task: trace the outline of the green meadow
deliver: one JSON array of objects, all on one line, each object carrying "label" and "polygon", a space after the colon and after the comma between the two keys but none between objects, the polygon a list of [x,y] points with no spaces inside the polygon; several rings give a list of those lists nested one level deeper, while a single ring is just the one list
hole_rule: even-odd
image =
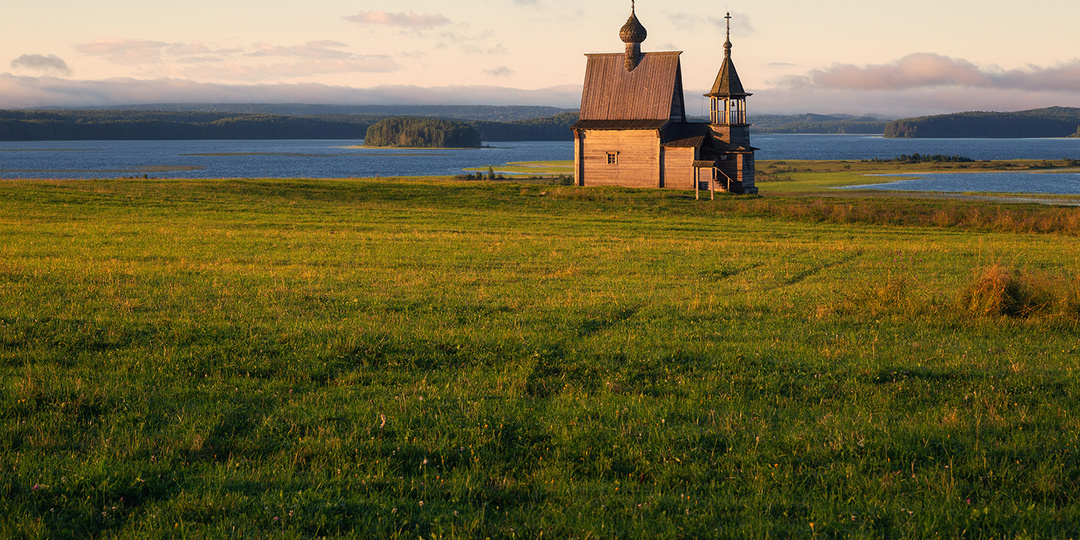
[{"label": "green meadow", "polygon": [[0,185],[0,534],[4,538],[168,537],[607,538],[1071,538],[1080,535],[1080,216],[1075,208],[995,202],[808,193],[861,172],[836,164],[762,164],[761,196],[695,200],[693,192],[582,188],[519,182],[449,182],[436,179],[3,181]]}]

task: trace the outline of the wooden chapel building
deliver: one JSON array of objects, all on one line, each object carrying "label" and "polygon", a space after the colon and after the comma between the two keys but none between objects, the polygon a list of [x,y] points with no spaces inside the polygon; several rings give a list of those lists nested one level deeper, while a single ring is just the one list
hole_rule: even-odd
[{"label": "wooden chapel building", "polygon": [[680,58],[681,52],[641,52],[641,44],[648,34],[637,18],[632,4],[631,16],[620,31],[620,37],[626,45],[625,53],[588,54],[579,121],[572,126],[575,140],[575,179],[578,186],[610,185],[641,188],[706,189],[748,194],[758,193],[754,183],[754,148],[750,146],[749,125],[746,121],[746,94],[731,59],[730,15],[723,63],[710,92],[710,122],[689,122],[686,115]]}]

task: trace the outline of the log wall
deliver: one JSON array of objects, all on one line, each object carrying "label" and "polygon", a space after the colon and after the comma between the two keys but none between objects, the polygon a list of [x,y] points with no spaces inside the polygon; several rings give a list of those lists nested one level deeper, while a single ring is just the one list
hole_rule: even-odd
[{"label": "log wall", "polygon": [[695,159],[696,149],[691,147],[662,148],[663,162],[663,187],[669,189],[689,190],[694,188],[694,172],[693,163]]},{"label": "log wall", "polygon": [[[626,187],[649,188],[661,187],[661,149],[658,130],[619,131],[591,130],[582,133],[581,150],[581,177],[578,185],[588,186],[613,185]],[[616,163],[609,163],[608,153],[617,154]]]}]

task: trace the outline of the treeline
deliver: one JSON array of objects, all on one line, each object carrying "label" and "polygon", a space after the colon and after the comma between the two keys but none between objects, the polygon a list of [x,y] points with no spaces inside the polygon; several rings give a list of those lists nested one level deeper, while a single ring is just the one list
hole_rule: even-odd
[{"label": "treeline", "polygon": [[911,155],[902,154],[895,158],[885,159],[875,158],[863,161],[874,163],[904,163],[908,164],[929,163],[968,163],[976,161],[970,157],[958,155],[926,154],[915,153]]},{"label": "treeline", "polygon": [[[74,140],[167,140],[308,139],[364,139],[369,128],[385,116],[340,114],[309,116],[201,111],[154,111],[82,110],[32,111],[0,110],[0,141]],[[480,132],[481,139],[487,141],[544,140],[572,140],[571,125],[577,120],[578,112],[567,112],[548,118],[536,118],[508,122],[474,121],[467,122]]]},{"label": "treeline", "polygon": [[364,146],[381,147],[457,148],[477,148],[481,146],[481,134],[476,127],[467,123],[442,119],[403,117],[382,119],[368,128],[364,140]]},{"label": "treeline", "polygon": [[548,117],[576,110],[546,106],[496,105],[344,105],[322,104],[274,103],[164,103],[93,108],[89,110],[184,112],[202,112],[240,114],[263,114],[283,116],[363,116],[379,119],[391,117],[424,117],[471,121],[510,122]]},{"label": "treeline", "polygon": [[897,120],[889,123],[884,132],[884,137],[895,138],[1025,138],[1070,137],[1080,136],[1080,108],[1052,107],[1040,109],[1014,112],[967,112]]},{"label": "treeline", "polygon": [[101,111],[0,111],[0,140],[11,141],[56,140],[171,140],[248,139],[361,139],[367,127],[378,118],[345,116],[303,117],[259,114],[240,114],[199,112]]},{"label": "treeline", "polygon": [[800,114],[798,115],[751,115],[748,120],[752,125],[752,132],[758,134],[791,134],[804,133],[827,134],[870,134],[877,135],[882,134],[890,120],[872,116],[858,116],[838,114],[831,115],[811,114]]},{"label": "treeline", "polygon": [[481,133],[485,141],[517,141],[521,140],[548,141],[573,140],[573,135],[569,128],[579,119],[579,114],[576,110],[549,117],[509,122],[489,122],[481,121],[471,122]]},{"label": "treeline", "polygon": [[[500,117],[521,119],[502,121],[469,118],[460,120],[476,127],[483,141],[568,141],[574,139],[570,127],[579,119],[578,111],[565,111],[546,117],[528,118],[528,113],[541,113],[559,109],[534,107],[512,108],[488,107],[386,107],[280,106],[236,106],[237,110],[338,111],[333,114],[298,115],[208,110],[0,110],[0,141],[64,140],[188,140],[225,139],[363,139],[371,125],[388,117],[406,117],[455,119],[433,115],[409,114],[345,114],[340,111],[356,110],[380,111],[399,110],[421,112],[474,113],[484,118]],[[798,115],[758,115],[750,118],[754,134],[779,133],[882,134],[888,120],[867,116],[802,114]],[[708,121],[697,117],[693,121]]]}]

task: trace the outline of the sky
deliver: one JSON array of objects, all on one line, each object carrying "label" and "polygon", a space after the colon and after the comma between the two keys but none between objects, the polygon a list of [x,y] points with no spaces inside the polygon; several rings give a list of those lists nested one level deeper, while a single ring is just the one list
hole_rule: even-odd
[{"label": "sky", "polygon": [[[33,0],[4,6],[0,31],[0,108],[65,107],[163,103],[461,104],[579,106],[586,53],[623,51],[618,32],[630,13],[630,1],[616,0],[189,0],[174,2],[139,0]],[[1080,3],[1075,0],[1028,0],[1021,4],[999,0],[816,0],[667,0],[638,0],[635,13],[649,32],[642,51],[682,50],[682,71],[690,115],[708,111],[702,94],[710,88],[723,58],[725,11],[732,12],[733,58],[747,91],[750,114],[839,113],[903,117],[971,110],[1011,111],[1050,106],[1080,106]]]}]

